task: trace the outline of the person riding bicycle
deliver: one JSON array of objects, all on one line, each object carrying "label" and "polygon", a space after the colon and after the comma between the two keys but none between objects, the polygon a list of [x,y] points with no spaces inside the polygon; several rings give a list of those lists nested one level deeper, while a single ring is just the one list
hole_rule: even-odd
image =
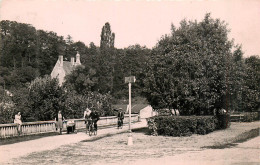
[{"label": "person riding bicycle", "polygon": [[90,114],[90,118],[92,119],[92,122],[94,125],[95,130],[97,130],[97,121],[100,119],[99,116],[98,112],[94,109]]},{"label": "person riding bicycle", "polygon": [[88,132],[89,126],[91,123],[91,118],[90,117],[91,111],[88,107],[84,112],[84,116],[86,127],[86,132],[87,130]]},{"label": "person riding bicycle", "polygon": [[118,118],[118,128],[123,126],[124,112],[123,114],[122,108],[119,108],[119,111],[117,116]]}]

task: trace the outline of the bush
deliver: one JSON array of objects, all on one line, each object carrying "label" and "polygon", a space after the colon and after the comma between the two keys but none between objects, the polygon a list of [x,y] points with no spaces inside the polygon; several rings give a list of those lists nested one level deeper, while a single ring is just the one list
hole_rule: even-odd
[{"label": "bush", "polygon": [[250,122],[259,120],[258,112],[245,112],[244,114],[243,112],[243,117],[242,121],[245,122]]},{"label": "bush", "polygon": [[14,117],[15,112],[14,114],[14,112],[15,110],[13,105],[12,104],[0,103],[0,124],[9,123],[13,123]]},{"label": "bush", "polygon": [[150,129],[151,134],[156,135],[177,136],[189,136],[194,133],[199,134],[206,134],[211,132],[217,129],[218,125],[217,126],[218,122],[217,119],[213,116],[156,116],[148,119],[147,120],[148,124],[148,128]]},{"label": "bush", "polygon": [[170,116],[171,114],[169,109],[158,109],[157,111],[159,116]]}]

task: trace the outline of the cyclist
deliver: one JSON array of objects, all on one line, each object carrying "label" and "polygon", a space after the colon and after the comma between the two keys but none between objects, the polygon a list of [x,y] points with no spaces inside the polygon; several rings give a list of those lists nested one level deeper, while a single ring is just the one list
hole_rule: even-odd
[{"label": "cyclist", "polygon": [[89,127],[91,123],[90,124],[91,120],[90,116],[91,112],[91,111],[88,107],[84,112],[84,116],[86,127],[86,133],[89,129]]},{"label": "cyclist", "polygon": [[119,111],[117,116],[118,118],[118,130],[121,126],[121,129],[123,125],[124,113],[122,112],[122,108],[119,108]]},{"label": "cyclist", "polygon": [[97,121],[100,119],[99,116],[98,112],[94,109],[90,114],[90,119],[91,117],[93,124],[94,122],[94,127],[97,132]]}]

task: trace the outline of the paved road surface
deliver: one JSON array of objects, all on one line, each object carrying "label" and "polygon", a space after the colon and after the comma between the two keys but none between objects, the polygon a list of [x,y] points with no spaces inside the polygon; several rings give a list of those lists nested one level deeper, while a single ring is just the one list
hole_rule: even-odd
[{"label": "paved road surface", "polygon": [[[0,164],[7,162],[12,159],[27,155],[34,152],[38,152],[46,150],[52,150],[64,145],[80,142],[80,141],[84,140],[106,136],[110,134],[115,134],[128,131],[128,124],[121,129],[118,130],[118,129],[114,127],[113,128],[109,128],[98,130],[98,134],[99,135],[90,137],[86,133],[82,132],[78,132],[77,134],[67,134],[59,135],[55,136],[45,137],[38,139],[27,141],[12,144],[0,146]],[[146,126],[147,126],[146,120],[141,122],[135,123],[132,125],[132,129],[145,127]]]}]

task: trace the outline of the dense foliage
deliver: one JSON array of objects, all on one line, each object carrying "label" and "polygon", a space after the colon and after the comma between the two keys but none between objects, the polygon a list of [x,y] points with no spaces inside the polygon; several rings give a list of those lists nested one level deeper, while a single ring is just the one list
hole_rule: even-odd
[{"label": "dense foliage", "polygon": [[16,92],[16,94],[11,100],[11,102],[6,100],[5,104],[1,104],[1,116],[0,121],[1,123],[12,122],[14,116],[17,112],[21,112],[23,121],[40,121],[53,120],[56,116],[60,109],[65,117],[66,118],[83,118],[83,113],[86,108],[95,109],[103,116],[114,115],[111,106],[111,95],[107,94],[102,95],[102,94],[95,92],[90,92],[87,94],[79,94],[74,90],[68,89],[63,86],[59,86],[57,79],[51,79],[50,76],[46,76],[43,78],[36,78],[35,80],[28,84],[28,87],[23,88]]},{"label": "dense foliage", "polygon": [[234,112],[231,116],[231,121],[236,122],[251,122],[255,121],[260,120],[260,111],[258,112]]},{"label": "dense foliage", "polygon": [[[102,115],[113,114],[111,107],[112,100],[128,100],[128,85],[124,83],[124,78],[131,75],[136,76],[136,82],[132,86],[132,94],[133,98],[145,97],[154,109],[178,109],[182,115],[199,114],[213,114],[213,110],[223,108],[229,110],[242,111],[256,111],[260,105],[260,95],[259,91],[260,77],[260,56],[252,56],[248,58],[243,58],[242,46],[234,46],[233,41],[228,39],[228,32],[227,25],[219,20],[211,18],[209,13],[201,22],[183,20],[178,28],[172,27],[171,34],[163,36],[152,50],[138,44],[122,49],[114,48],[115,37],[110,24],[106,22],[101,30],[100,41],[100,47],[96,46],[92,41],[88,46],[79,41],[75,42],[70,35],[66,37],[58,36],[55,32],[39,30],[30,25],[6,20],[0,22],[1,35],[0,40],[0,105],[1,122],[9,122],[16,112],[20,110],[27,121],[51,119],[58,109],[64,109],[69,117],[80,117],[83,110],[87,107],[98,108]],[[63,55],[65,61],[75,56],[78,50],[83,67],[79,67],[66,77],[66,83],[61,87],[56,87],[54,80],[47,80],[46,75],[50,75],[59,55]],[[33,83],[39,83],[44,82],[45,86],[33,87]],[[33,90],[28,90],[31,85]],[[92,100],[88,98],[96,98]]]},{"label": "dense foliage", "polygon": [[[247,66],[242,57],[243,53],[240,46],[234,47],[233,42],[228,39],[228,34],[227,25],[219,20],[211,18],[209,13],[205,17],[201,22],[184,20],[180,23],[180,27],[176,29],[173,24],[171,35],[164,36],[158,43],[152,52],[150,61],[146,71],[145,85],[144,92],[150,104],[156,109],[168,108],[169,109],[179,109],[182,115],[199,114],[213,114],[214,110],[218,110],[222,108],[229,110],[240,110],[245,109],[252,105],[256,110],[259,105],[259,86],[248,86],[251,80],[255,84],[260,83],[259,76],[255,73],[258,68]],[[259,58],[254,58],[254,62],[259,61]],[[241,88],[246,90],[241,95]],[[249,101],[244,101],[245,96]],[[232,52],[233,47],[236,51]]]},{"label": "dense foliage", "polygon": [[242,113],[243,117],[242,121],[245,122],[251,122],[255,121],[260,120],[260,116],[259,115],[260,113],[258,112],[244,112],[246,113]]},{"label": "dense foliage", "polygon": [[250,57],[245,59],[246,69],[245,76],[244,78],[245,84],[242,88],[242,97],[243,101],[242,102],[244,106],[243,107],[243,111],[253,111],[260,110],[260,67],[260,60],[259,56],[252,56]]},{"label": "dense foliage", "polygon": [[201,135],[207,134],[219,128],[218,125],[218,119],[213,116],[158,116],[147,119],[148,125],[152,134],[156,135],[177,136],[189,136],[193,134],[203,134]]},{"label": "dense foliage", "polygon": [[[18,111],[22,111],[23,121],[48,120],[52,119],[57,110],[62,109],[67,117],[81,117],[86,107],[99,109],[101,115],[112,115],[113,112],[111,108],[112,96],[119,98],[127,98],[127,84],[124,83],[124,77],[129,76],[130,72],[124,73],[135,63],[136,65],[131,69],[133,74],[141,74],[143,70],[138,68],[143,61],[143,57],[148,55],[148,49],[140,47],[139,45],[119,50],[114,48],[115,35],[111,31],[109,23],[106,23],[102,30],[101,37],[102,45],[102,49],[96,46],[93,42],[88,46],[81,42],[74,42],[70,34],[65,39],[53,32],[49,32],[41,30],[37,30],[31,25],[5,20],[0,22],[1,27],[0,54],[0,86],[3,91],[10,92],[13,96],[8,97],[4,92],[0,92],[1,104],[1,123],[12,122],[14,116]],[[63,55],[65,60],[69,59],[73,56],[74,57],[77,51],[80,53],[83,67],[79,67],[70,75],[66,77],[67,80],[63,87],[57,87],[55,81],[43,76],[50,74],[57,60],[59,55]],[[127,58],[132,55],[139,58],[132,58],[131,64]],[[140,96],[140,89],[136,92],[136,96]],[[133,88],[140,88],[137,83]],[[108,34],[111,38],[105,38]],[[43,85],[31,85],[39,83]],[[32,90],[28,90],[30,85]],[[144,50],[147,53],[143,54]],[[11,101],[7,102],[8,98]]]}]

